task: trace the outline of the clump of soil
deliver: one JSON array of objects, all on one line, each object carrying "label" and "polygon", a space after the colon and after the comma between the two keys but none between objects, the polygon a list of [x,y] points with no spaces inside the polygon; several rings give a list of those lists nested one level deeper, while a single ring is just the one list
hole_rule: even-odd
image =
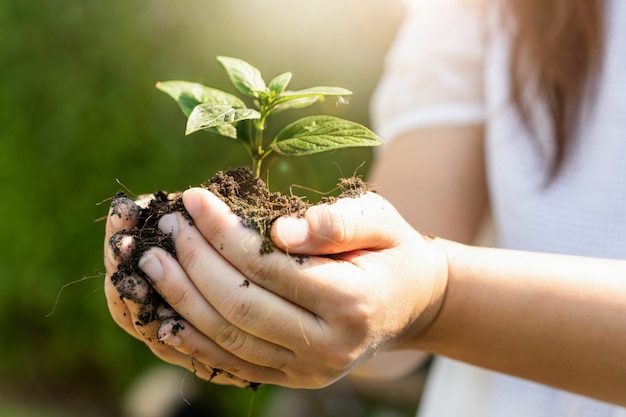
[{"label": "clump of soil", "polygon": [[239,167],[225,172],[220,171],[204,186],[219,197],[241,218],[244,225],[257,230],[264,239],[260,249],[261,253],[272,253],[273,247],[269,234],[272,223],[278,218],[284,215],[302,215],[311,204],[299,196],[287,196],[278,192],[270,192],[265,183],[254,176],[248,168]]},{"label": "clump of soil", "polygon": [[[138,263],[144,252],[153,247],[160,247],[176,257],[174,243],[170,235],[161,231],[158,226],[160,218],[167,214],[178,211],[193,224],[192,220],[182,202],[182,193],[168,193],[160,190],[151,195],[146,206],[140,206],[120,190],[112,200],[111,215],[123,216],[119,207],[124,204],[128,216],[137,219],[132,230],[122,230],[111,237],[109,243],[113,251],[119,255],[126,239],[132,239],[132,250],[118,266],[118,270],[112,275],[111,280],[120,294],[120,299],[130,299],[142,307],[136,325],[143,326],[155,321],[160,322],[158,337],[169,332],[175,333],[184,327],[182,319],[152,287],[149,277],[138,267]],[[263,238],[263,243],[259,249],[261,254],[271,253],[274,249],[269,233],[272,223],[283,215],[303,215],[312,204],[301,197],[270,191],[262,180],[256,178],[248,168],[239,167],[226,171],[220,171],[203,186],[221,199],[238,215],[245,226],[257,230]],[[338,186],[342,193],[337,197],[322,198],[321,203],[332,203],[336,198],[357,197],[368,191],[367,185],[358,177],[340,179]],[[249,383],[250,387],[255,388],[259,384]],[[216,374],[223,371],[216,369]]]}]

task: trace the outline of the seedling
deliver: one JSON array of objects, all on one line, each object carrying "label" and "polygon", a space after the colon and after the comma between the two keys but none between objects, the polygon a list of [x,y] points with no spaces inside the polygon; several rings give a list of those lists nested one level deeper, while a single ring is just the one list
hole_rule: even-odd
[{"label": "seedling", "polygon": [[[286,156],[300,156],[350,147],[380,146],[382,140],[369,129],[357,123],[326,115],[304,117],[286,126],[272,138],[265,138],[266,126],[271,116],[288,109],[304,108],[326,97],[335,97],[341,101],[352,92],[336,87],[314,87],[296,91],[286,90],[293,74],[287,72],[279,75],[266,84],[259,70],[242,60],[228,57],[218,57],[234,86],[253,105],[249,108],[243,99],[229,93],[199,84],[185,81],[169,81],[157,83],[157,87],[175,99],[187,118],[186,135],[203,130],[242,142],[251,159],[251,169],[240,167],[217,173],[203,186],[225,201],[246,227],[255,228],[264,239],[259,250],[262,255],[274,250],[269,234],[272,222],[280,216],[303,213],[311,204],[297,196],[270,192],[260,177],[263,161],[273,152]],[[136,330],[148,339],[176,333],[185,327],[182,319],[156,291],[138,265],[142,253],[156,245],[176,256],[172,237],[158,228],[159,219],[165,214],[178,211],[188,218],[180,193],[168,193],[160,191],[153,194],[140,206],[122,192],[117,193],[111,204],[111,215],[134,221],[130,230],[120,230],[109,238],[110,249],[121,259],[117,270],[111,276],[111,281],[123,299],[131,299],[139,308],[135,322]],[[365,184],[357,177],[340,181],[339,187],[342,191],[338,198],[359,195],[367,190]],[[222,369],[214,368],[209,380],[222,373]],[[245,386],[255,388],[258,384],[248,381],[239,381]],[[248,289],[250,282],[245,279],[239,287]],[[158,321],[156,329],[148,325]]]},{"label": "seedling", "polygon": [[229,93],[200,84],[184,81],[167,81],[157,83],[157,87],[177,101],[182,111],[188,118],[186,129],[187,135],[201,130],[205,130],[222,136],[239,140],[243,143],[251,159],[251,168],[257,179],[261,174],[263,161],[273,152],[285,156],[302,156],[344,148],[377,146],[383,143],[377,135],[363,125],[340,118],[326,115],[320,115],[304,117],[286,126],[270,139],[265,137],[266,126],[271,116],[288,109],[304,108],[328,96],[336,97],[343,102],[345,96],[352,95],[351,91],[337,87],[320,86],[294,91],[286,90],[293,75],[289,72],[282,73],[266,84],[259,70],[245,61],[236,58],[220,56],[216,59],[222,64],[235,88],[253,104],[249,108],[242,99]]}]

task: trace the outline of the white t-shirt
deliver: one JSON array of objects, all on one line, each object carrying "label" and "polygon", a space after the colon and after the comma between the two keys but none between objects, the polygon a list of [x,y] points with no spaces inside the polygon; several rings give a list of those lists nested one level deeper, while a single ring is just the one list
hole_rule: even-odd
[{"label": "white t-shirt", "polygon": [[[486,130],[486,155],[489,189],[498,244],[506,248],[599,257],[626,259],[626,2],[622,0],[606,0],[606,47],[595,100],[583,110],[577,137],[570,142],[571,146],[558,177],[548,183],[550,157],[555,148],[545,134],[539,140],[531,138],[522,125],[509,100],[509,37],[500,25],[495,5],[500,0],[407,0],[406,18],[387,57],[383,76],[372,100],[372,121],[379,135],[387,141],[408,130],[435,125],[484,123]],[[432,369],[419,413],[419,417],[625,417],[626,409],[443,358],[437,358]],[[549,125],[542,108],[537,108],[538,132],[547,132]]]}]

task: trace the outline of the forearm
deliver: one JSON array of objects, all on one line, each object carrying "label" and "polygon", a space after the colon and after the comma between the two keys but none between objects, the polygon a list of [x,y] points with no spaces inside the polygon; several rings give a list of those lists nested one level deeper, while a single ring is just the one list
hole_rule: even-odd
[{"label": "forearm", "polygon": [[404,350],[400,351],[387,351],[381,352],[374,357],[352,371],[351,376],[359,378],[376,379],[394,379],[404,377],[422,365],[430,355],[426,352],[413,350]]},{"label": "forearm", "polygon": [[483,127],[478,125],[466,126],[440,126],[417,129],[406,133],[394,139],[382,149],[379,149],[369,180],[379,193],[391,203],[414,228],[424,233],[432,234],[463,243],[473,242],[484,215],[487,204],[487,190],[484,161]]},{"label": "forearm", "polygon": [[626,405],[626,283],[626,262],[471,247],[437,239],[448,255],[449,261],[448,289],[440,314],[427,333],[415,347],[427,350],[484,367],[518,376],[611,402]]}]

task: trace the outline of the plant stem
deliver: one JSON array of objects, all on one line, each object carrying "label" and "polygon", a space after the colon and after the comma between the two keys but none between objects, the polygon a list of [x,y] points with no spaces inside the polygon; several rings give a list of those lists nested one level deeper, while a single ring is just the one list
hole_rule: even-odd
[{"label": "plant stem", "polygon": [[264,159],[272,152],[272,149],[266,149],[256,158],[254,158],[253,163],[253,171],[255,174],[256,178],[260,178],[262,164]]},{"label": "plant stem", "polygon": [[263,133],[265,126],[267,115],[268,110],[264,108],[266,106],[261,106],[261,117],[255,125],[255,134],[253,147],[252,154],[253,158],[252,165],[252,169],[254,173],[256,178],[260,178],[262,162],[265,156],[265,151],[263,147]]},{"label": "plant stem", "polygon": [[260,177],[262,161],[263,149],[263,136],[264,124],[262,119],[260,124],[256,124],[254,142],[252,152],[252,169],[256,177],[258,178]]},{"label": "plant stem", "polygon": [[254,157],[253,160],[253,164],[252,169],[256,178],[260,178],[261,166],[261,159],[259,158]]}]

